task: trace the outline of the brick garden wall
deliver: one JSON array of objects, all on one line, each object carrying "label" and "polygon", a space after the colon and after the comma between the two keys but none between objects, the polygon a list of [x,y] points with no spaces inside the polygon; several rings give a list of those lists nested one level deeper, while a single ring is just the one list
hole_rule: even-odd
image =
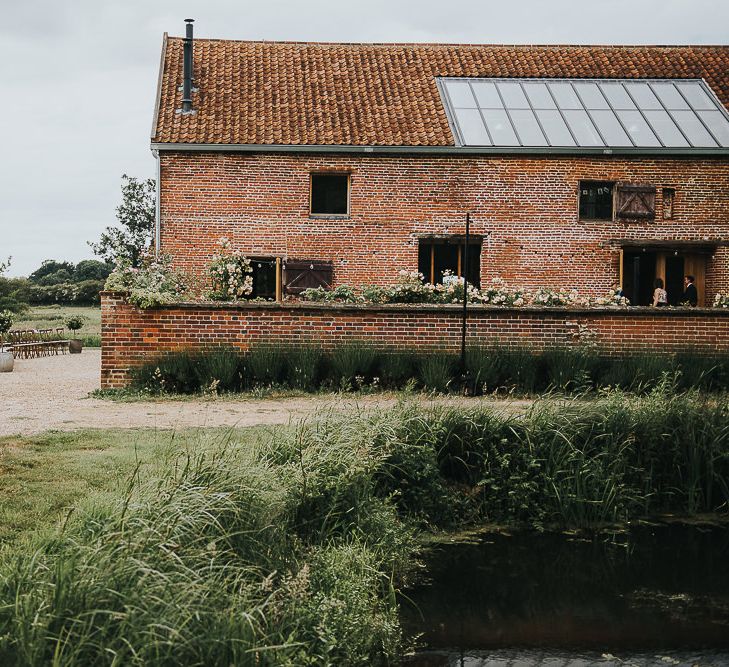
[{"label": "brick garden wall", "polygon": [[[459,349],[461,333],[461,309],[457,306],[366,306],[257,303],[237,305],[185,304],[142,310],[128,304],[122,294],[102,293],[102,388],[122,387],[128,382],[128,370],[167,351],[210,346],[233,346],[244,349],[257,342],[294,343],[308,341],[321,343],[325,347],[355,339],[365,339],[384,346]],[[585,330],[594,335],[599,346],[610,353],[650,348],[661,354],[689,347],[707,352],[729,352],[729,310],[596,309],[505,309],[473,305],[469,314],[468,344],[499,342],[504,345],[526,345],[539,348],[579,341]]]},{"label": "brick garden wall", "polygon": [[[282,154],[270,153],[193,153],[161,151],[161,250],[172,255],[178,267],[194,273],[203,274],[220,237],[227,236],[235,249],[246,254],[333,261],[335,284],[391,284],[401,269],[417,270],[418,234],[463,234],[465,210],[473,211],[472,233],[484,236],[481,259],[482,283],[497,275],[523,287],[577,288],[583,295],[600,295],[619,281],[619,247],[615,239],[707,241],[729,238],[729,160],[721,159],[592,156],[415,156]],[[657,189],[657,216],[654,221],[610,222],[578,221],[578,189],[580,180],[621,181],[654,185]],[[351,211],[346,219],[309,217],[309,174],[329,170],[351,173]],[[707,304],[718,291],[729,290],[729,249],[720,246],[716,255],[708,260],[706,278]],[[663,220],[663,188],[675,188],[674,219]]]}]

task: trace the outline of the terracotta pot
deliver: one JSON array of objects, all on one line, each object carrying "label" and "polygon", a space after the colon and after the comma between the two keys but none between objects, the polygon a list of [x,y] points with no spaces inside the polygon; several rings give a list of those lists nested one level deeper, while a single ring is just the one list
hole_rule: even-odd
[{"label": "terracotta pot", "polygon": [[78,354],[82,352],[83,345],[83,341],[79,339],[71,339],[69,342],[69,352],[72,354]]},{"label": "terracotta pot", "polygon": [[14,364],[14,358],[12,352],[6,351],[0,351],[0,372],[12,372]]}]

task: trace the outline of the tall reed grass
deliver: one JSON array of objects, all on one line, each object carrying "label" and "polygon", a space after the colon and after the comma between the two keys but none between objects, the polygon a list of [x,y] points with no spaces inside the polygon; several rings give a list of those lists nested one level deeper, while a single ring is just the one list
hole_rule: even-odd
[{"label": "tall reed grass", "polygon": [[116,504],[81,507],[60,532],[0,562],[0,665],[372,665],[397,663],[409,643],[399,627],[395,593],[412,572],[419,530],[463,527],[485,521],[539,526],[588,527],[663,512],[687,514],[728,510],[729,494],[729,405],[725,399],[692,393],[677,394],[675,386],[663,380],[644,397],[612,391],[591,403],[543,402],[521,417],[507,417],[482,409],[465,410],[399,405],[395,409],[326,415],[291,430],[277,431],[254,447],[228,443],[204,456],[184,457],[159,476],[143,483],[136,473]]}]

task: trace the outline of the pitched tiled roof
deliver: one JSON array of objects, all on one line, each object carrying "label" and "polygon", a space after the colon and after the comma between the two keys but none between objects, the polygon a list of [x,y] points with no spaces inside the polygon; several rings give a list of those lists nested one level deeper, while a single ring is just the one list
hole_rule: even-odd
[{"label": "pitched tiled roof", "polygon": [[194,115],[177,114],[181,106],[183,40],[168,37],[163,55],[158,107],[152,141],[158,143],[417,146],[449,146],[455,144],[436,84],[436,77],[453,76],[490,77],[667,78],[704,78],[723,103],[729,106],[729,47],[716,46],[624,47],[596,46],[507,46],[415,44],[359,44],[256,42],[196,39],[194,43],[194,73],[197,92],[193,94]]}]

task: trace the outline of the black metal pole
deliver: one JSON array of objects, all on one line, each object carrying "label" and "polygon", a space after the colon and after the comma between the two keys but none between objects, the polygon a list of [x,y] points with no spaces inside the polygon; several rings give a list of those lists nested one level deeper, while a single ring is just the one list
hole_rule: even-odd
[{"label": "black metal pole", "polygon": [[466,376],[466,342],[467,320],[468,284],[469,254],[470,228],[470,213],[466,212],[466,217],[465,239],[464,248],[464,254],[462,263],[463,275],[463,285],[464,289],[463,300],[461,343],[460,363],[462,376]]},{"label": "black metal pole", "polygon": [[186,35],[183,42],[183,88],[182,111],[187,114],[192,111],[192,92],[193,70],[193,27],[194,19],[185,19],[186,27]]}]

